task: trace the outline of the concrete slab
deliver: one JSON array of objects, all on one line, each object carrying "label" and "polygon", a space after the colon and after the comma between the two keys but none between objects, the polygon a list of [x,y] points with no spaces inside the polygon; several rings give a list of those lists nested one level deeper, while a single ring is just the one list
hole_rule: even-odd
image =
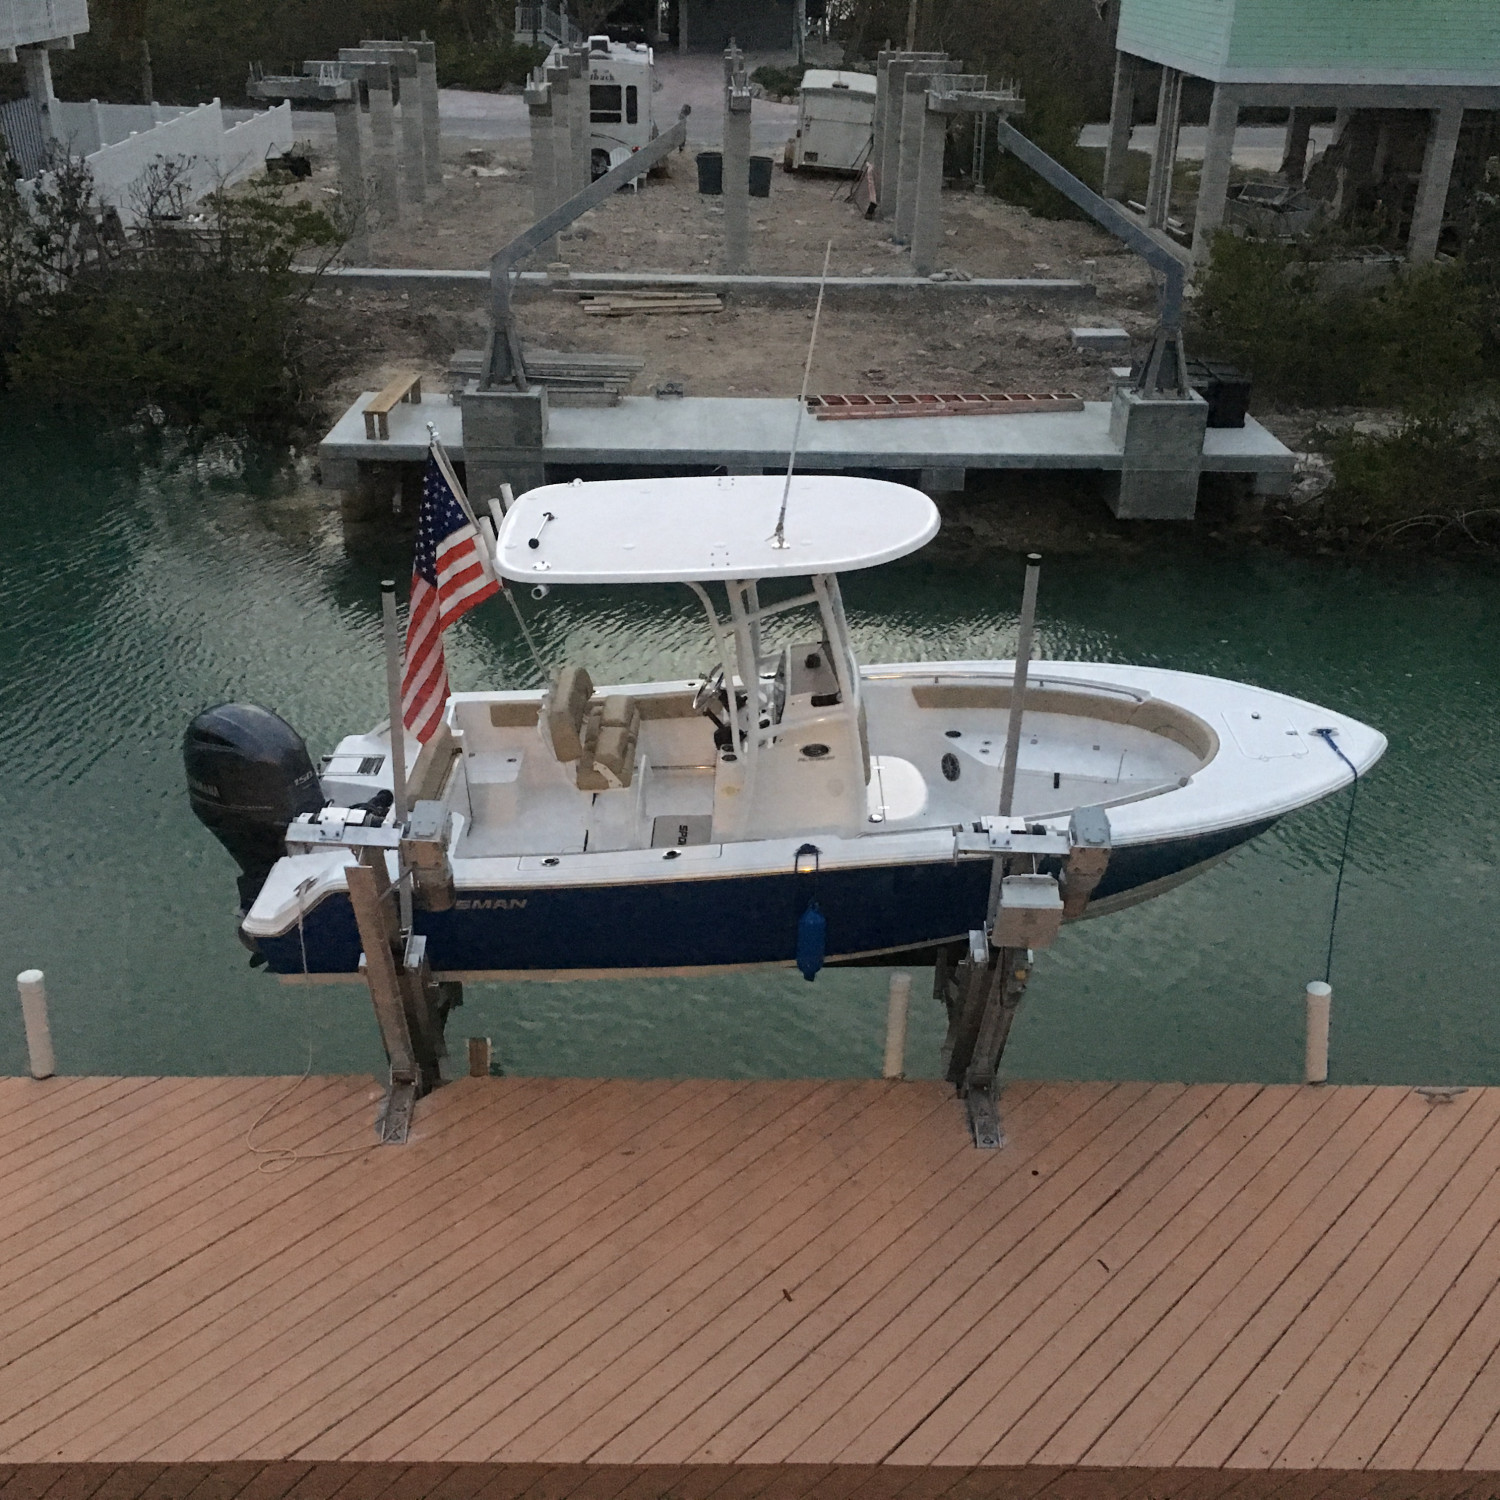
[{"label": "concrete slab", "polygon": [[[1119,472],[1123,454],[1110,435],[1110,403],[1089,401],[1082,412],[924,418],[852,422],[803,421],[797,467],[809,471],[963,469],[1089,470]],[[551,410],[543,459],[557,478],[579,469],[628,466],[756,471],[784,466],[796,419],[796,399],[714,397],[682,398],[626,397],[617,408]],[[371,395],[366,392],[341,417],[319,446],[325,485],[345,484],[355,462],[419,462],[425,459],[429,420],[454,458],[463,458],[461,414],[443,395],[424,394],[422,404],[399,404],[389,415],[390,440],[367,440],[361,410]],[[1209,429],[1204,437],[1203,471],[1248,474],[1270,482],[1292,474],[1296,455],[1252,418],[1241,429]]]}]

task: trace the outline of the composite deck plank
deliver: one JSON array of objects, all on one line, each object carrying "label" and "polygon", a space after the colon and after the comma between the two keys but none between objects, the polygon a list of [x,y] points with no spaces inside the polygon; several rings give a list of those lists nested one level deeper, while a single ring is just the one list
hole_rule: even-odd
[{"label": "composite deck plank", "polygon": [[1394,1098],[1371,1090],[1350,1089],[1306,1099],[1307,1121],[1219,1214],[1188,1242],[1175,1276],[1164,1276],[1117,1321],[1114,1332],[1118,1359],[1042,1452],[1076,1452],[1087,1463],[1161,1462],[1156,1456],[1140,1451],[1153,1428],[1186,1402],[1201,1365],[1221,1346],[1208,1326],[1211,1316],[1226,1300],[1237,1306],[1254,1267],[1276,1242],[1282,1227],[1309,1208],[1395,1107]]},{"label": "composite deck plank", "polygon": [[[1290,1325],[1281,1343],[1257,1371],[1258,1384],[1273,1374],[1275,1398],[1230,1459],[1234,1465],[1268,1462],[1306,1468],[1306,1460],[1286,1451],[1326,1398],[1330,1387],[1345,1370],[1373,1359],[1368,1346],[1384,1332],[1401,1328],[1400,1310],[1408,1292],[1420,1284],[1424,1269],[1450,1281],[1460,1267],[1465,1224],[1484,1213],[1475,1209],[1485,1186],[1497,1181],[1491,1164],[1500,1146],[1500,1098],[1471,1094],[1462,1115],[1448,1106],[1433,1122],[1446,1133],[1431,1163],[1368,1234],[1335,1275],[1327,1279]],[[1484,1229],[1495,1227],[1499,1201],[1484,1216]],[[1338,1431],[1331,1411],[1321,1419],[1326,1430]]]},{"label": "composite deck plank", "polygon": [[[313,1317],[346,1287],[340,1273],[360,1256],[389,1266],[389,1211],[405,1212],[417,1185],[446,1200],[448,1214],[462,1214],[466,1201],[447,1184],[459,1181],[466,1150],[499,1149],[482,1128],[489,1120],[508,1118],[504,1096],[456,1086],[445,1102],[447,1118],[473,1125],[462,1146],[429,1162],[419,1153],[377,1148],[378,1155],[343,1159],[340,1185],[328,1190],[325,1177],[309,1180],[295,1199],[269,1205],[226,1244],[216,1266],[215,1297],[180,1302],[177,1319],[163,1322],[149,1351],[153,1368],[169,1371],[169,1378],[137,1389],[144,1366],[137,1359],[128,1385],[123,1382],[104,1406],[77,1414],[73,1420],[91,1422],[94,1442],[121,1442],[163,1413],[174,1430],[191,1420],[189,1412],[248,1391],[250,1367],[240,1363],[245,1350],[232,1336],[241,1329],[253,1343],[261,1333],[269,1341],[278,1309],[291,1307],[293,1319]],[[518,1112],[522,1129],[534,1128],[539,1151],[549,1122],[584,1091],[578,1086],[541,1092]],[[298,1344],[315,1354],[318,1344],[306,1323]],[[430,1110],[427,1128],[436,1133],[441,1116]],[[642,1101],[659,1090],[644,1091]]]},{"label": "composite deck plank", "polygon": [[[1085,1308],[1130,1265],[1140,1243],[1182,1213],[1204,1182],[1194,1172],[1212,1159],[1212,1144],[1263,1097],[1259,1089],[1239,1086],[1214,1095],[1193,1090],[1178,1101],[1177,1112],[1165,1111],[1137,1143],[1149,1153],[1125,1191],[1118,1175],[1110,1185],[1115,1189],[1071,1234],[1054,1240],[1024,1278],[995,1299],[986,1284],[953,1311],[970,1326],[953,1339],[920,1380],[905,1382],[902,1390],[886,1375],[880,1395],[891,1395],[888,1405],[869,1398],[873,1385],[807,1441],[831,1443],[842,1459],[892,1458],[909,1445],[908,1434],[925,1429],[933,1411],[964,1390],[1007,1390],[993,1405],[1005,1406],[1013,1419],[1026,1409],[1026,1397],[1044,1388],[1066,1367],[1072,1348],[1062,1335],[1068,1308]],[[1023,1391],[1011,1394],[1008,1381],[1026,1366]],[[964,1414],[952,1430],[961,1431],[974,1419]],[[943,1454],[943,1462],[966,1462],[962,1454]],[[1002,1424],[979,1422],[999,1433]]]},{"label": "composite deck plank", "polygon": [[[455,1454],[431,1429],[477,1394],[494,1386],[509,1391],[509,1370],[539,1349],[562,1345],[577,1320],[592,1310],[580,1291],[598,1276],[628,1274],[661,1258],[681,1228],[677,1211],[748,1172],[764,1172],[805,1150],[820,1128],[817,1122],[838,1113],[852,1090],[848,1084],[809,1088],[780,1087],[740,1110],[709,1111],[693,1134],[680,1133],[657,1156],[672,1168],[641,1177],[636,1193],[621,1192],[621,1174],[570,1204],[555,1228],[546,1231],[545,1243],[558,1246],[545,1274],[492,1261],[476,1268],[472,1282],[464,1287],[472,1300],[443,1325],[417,1335],[418,1352],[429,1352],[422,1390],[412,1397],[398,1390],[352,1408],[343,1422],[320,1437],[318,1451],[378,1456],[401,1444],[420,1441],[425,1448],[451,1458],[488,1458],[491,1454]],[[530,1217],[519,1225],[514,1257],[529,1261],[528,1246],[537,1241],[543,1222]],[[491,1320],[508,1315],[510,1336],[497,1347]],[[537,1449],[508,1457],[556,1457]],[[649,1153],[630,1168],[643,1173]],[[561,1317],[546,1312],[560,1307]]]},{"label": "composite deck plank", "polygon": [[[934,1177],[927,1213],[910,1214],[891,1243],[878,1245],[873,1271],[866,1267],[843,1299],[817,1299],[810,1311],[769,1310],[731,1340],[708,1349],[709,1358],[694,1371],[686,1401],[672,1388],[636,1418],[607,1451],[644,1457],[683,1452],[694,1461],[739,1457],[770,1426],[765,1407],[774,1401],[777,1417],[832,1394],[831,1386],[848,1349],[892,1322],[945,1271],[957,1263],[974,1236],[962,1239],[954,1230],[977,1213],[985,1229],[1036,1210],[1036,1201],[1055,1180],[1052,1171],[1040,1179],[1026,1175],[1038,1161],[1060,1173],[1074,1156],[1129,1111],[1144,1095],[1135,1087],[1105,1085],[1076,1091],[1079,1108],[1061,1129],[1040,1143],[1022,1132],[1005,1154],[983,1160],[973,1177],[961,1166],[955,1179]],[[1036,1113],[1046,1114],[1055,1095],[1044,1089],[1031,1098]],[[850,1284],[848,1277],[836,1276],[837,1288]]]},{"label": "composite deck plank", "polygon": [[1113,1349],[1109,1334],[1121,1317],[1178,1265],[1195,1226],[1212,1220],[1254,1170],[1281,1146],[1298,1121],[1290,1090],[1235,1088],[1220,1096],[1218,1113],[1206,1112],[1173,1147],[1192,1153],[1146,1212],[1134,1212],[1072,1271],[1069,1282],[1044,1301],[1007,1299],[997,1311],[1010,1326],[996,1326],[989,1338],[993,1351],[962,1383],[917,1402],[918,1391],[891,1410],[892,1456],[896,1461],[955,1461],[949,1447],[967,1442],[980,1459],[1006,1440],[1006,1462],[1025,1451],[1028,1462],[1051,1462],[1076,1448],[1047,1449],[1056,1431],[1107,1374]]},{"label": "composite deck plank", "polygon": [[[1500,1089],[1429,1106],[1408,1090],[1045,1084],[1007,1091],[1005,1150],[973,1152],[951,1092],[936,1084],[463,1080],[421,1102],[410,1147],[375,1147],[371,1080],[308,1079],[264,1124],[263,1140],[303,1153],[284,1165],[246,1152],[243,1131],[292,1079],[0,1080],[21,1132],[0,1163],[0,1192],[22,1208],[0,1224],[0,1500],[741,1500],[1456,1500],[1500,1492]],[[317,1156],[363,1139],[357,1156]]]},{"label": "composite deck plank", "polygon": [[[416,1314],[386,1331],[398,1335],[410,1370],[402,1383],[369,1378],[372,1351],[368,1341],[355,1344],[341,1360],[336,1383],[323,1385],[331,1417],[316,1428],[296,1415],[290,1427],[267,1429],[262,1439],[319,1457],[388,1457],[389,1452],[357,1449],[358,1440],[386,1431],[436,1390],[456,1405],[473,1380],[486,1381],[493,1357],[505,1357],[511,1340],[497,1341],[491,1320],[511,1314],[521,1321],[529,1311],[528,1292],[571,1311],[569,1288],[612,1256],[605,1239],[615,1229],[626,1235],[647,1233],[684,1164],[701,1151],[709,1162],[733,1159],[747,1121],[768,1132],[794,1134],[797,1121],[828,1106],[837,1090],[812,1085],[789,1085],[738,1112],[711,1090],[698,1090],[694,1112],[686,1124],[666,1117],[645,1126],[632,1161],[600,1155],[597,1140],[578,1144],[579,1169],[560,1190],[515,1207],[503,1236],[478,1245],[473,1260],[436,1267],[442,1301],[418,1304]],[[447,1457],[440,1444],[427,1444],[423,1450]],[[556,1327],[542,1319],[544,1336]]]},{"label": "composite deck plank", "polygon": [[[1024,1176],[1020,1150],[1010,1161],[1012,1192],[960,1199],[963,1212],[934,1243],[925,1223],[911,1242],[898,1245],[890,1260],[899,1274],[873,1298],[855,1284],[856,1305],[834,1304],[840,1322],[808,1361],[798,1339],[781,1337],[765,1362],[764,1388],[715,1435],[704,1428],[716,1418],[700,1413],[689,1426],[690,1438],[702,1431],[703,1455],[723,1445],[740,1458],[842,1457],[837,1437],[823,1450],[812,1444],[819,1429],[853,1400],[876,1408],[893,1373],[902,1381],[918,1379],[968,1325],[967,1307],[1000,1296],[1003,1288],[1025,1278],[1051,1241],[1067,1237],[1091,1212],[1088,1183],[1106,1181],[1118,1158],[1138,1159],[1163,1117],[1172,1120],[1186,1095],[1180,1085],[1161,1088],[1121,1086],[1100,1102],[1124,1105],[1118,1114],[1092,1114],[1048,1142],[1026,1168],[1036,1167],[1039,1177]],[[795,1384],[781,1379],[791,1354],[794,1363],[812,1365]],[[810,1387],[808,1378],[821,1367],[826,1376]],[[1209,1089],[1197,1098],[1202,1108],[1217,1090]]]},{"label": "composite deck plank", "polygon": [[[616,1292],[602,1317],[615,1320],[595,1338],[592,1313],[577,1330],[588,1342],[548,1381],[527,1383],[525,1399],[498,1413],[482,1397],[462,1420],[476,1423],[469,1437],[451,1450],[456,1454],[483,1443],[498,1457],[514,1442],[536,1443],[552,1456],[593,1457],[620,1420],[602,1408],[623,1388],[635,1389],[662,1367],[679,1368],[682,1344],[705,1323],[759,1286],[765,1298],[784,1300],[788,1295],[785,1253],[812,1240],[830,1216],[830,1202],[857,1195],[861,1208],[878,1203],[883,1171],[899,1168],[901,1155],[919,1152],[909,1138],[946,1103],[935,1092],[913,1111],[910,1096],[866,1084],[867,1110],[841,1120],[839,1131],[804,1154],[798,1177],[781,1170],[769,1172],[754,1190],[735,1193],[733,1183],[704,1202],[719,1227],[720,1245],[689,1245]],[[837,1159],[837,1177],[830,1181],[830,1164]],[[847,1224],[855,1212],[833,1215]],[[566,1442],[575,1431],[581,1440]]]}]

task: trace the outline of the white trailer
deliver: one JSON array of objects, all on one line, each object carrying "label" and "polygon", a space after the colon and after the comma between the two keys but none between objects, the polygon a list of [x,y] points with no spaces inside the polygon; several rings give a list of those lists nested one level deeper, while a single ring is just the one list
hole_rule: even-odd
[{"label": "white trailer", "polygon": [[846,173],[859,173],[870,156],[877,80],[871,75],[851,71],[813,69],[804,74],[799,96],[799,114],[796,134],[790,143],[789,165],[793,170],[810,169]]},{"label": "white trailer", "polygon": [[[646,144],[657,135],[652,108],[654,54],[649,44],[614,42],[606,35],[594,35],[588,41],[591,165],[595,179],[626,155]],[[548,62],[557,63],[560,48]]]}]

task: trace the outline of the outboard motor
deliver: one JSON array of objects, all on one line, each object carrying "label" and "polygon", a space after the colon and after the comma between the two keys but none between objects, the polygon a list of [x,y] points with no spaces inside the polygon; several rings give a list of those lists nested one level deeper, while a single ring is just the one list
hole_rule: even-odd
[{"label": "outboard motor", "polygon": [[191,804],[197,817],[227,849],[241,869],[238,886],[242,910],[249,910],[275,863],[285,854],[285,838],[289,824],[297,815],[319,811],[325,802],[319,780],[302,737],[278,715],[254,704],[228,703],[203,711],[191,721],[184,736],[183,753]]}]

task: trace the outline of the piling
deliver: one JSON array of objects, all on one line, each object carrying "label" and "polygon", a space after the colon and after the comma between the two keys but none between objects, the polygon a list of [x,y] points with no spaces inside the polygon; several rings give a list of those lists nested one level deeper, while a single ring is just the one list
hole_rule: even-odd
[{"label": "piling", "polygon": [[17,981],[27,1042],[30,1074],[35,1079],[51,1078],[55,1073],[55,1059],[50,1033],[43,970],[29,969],[18,974]]},{"label": "piling", "polygon": [[488,1037],[469,1037],[467,1043],[468,1075],[474,1078],[486,1078],[490,1076],[492,1057],[492,1040]]},{"label": "piling", "polygon": [[1320,980],[1307,983],[1305,994],[1306,1016],[1305,1065],[1305,1083],[1310,1084],[1323,1084],[1327,1082],[1331,1002],[1331,985]]},{"label": "piling", "polygon": [[390,75],[388,67],[378,76],[368,76],[368,94],[375,186],[375,201],[384,223],[393,222],[399,218],[400,211],[395,139],[393,98]]},{"label": "piling", "polygon": [[890,976],[883,1069],[882,1076],[887,1079],[899,1079],[903,1077],[909,1007],[912,985],[912,974],[898,970]]},{"label": "piling", "polygon": [[751,96],[746,75],[737,72],[726,81],[723,139],[724,267],[729,274],[745,273],[749,264],[749,161],[751,145]]}]

